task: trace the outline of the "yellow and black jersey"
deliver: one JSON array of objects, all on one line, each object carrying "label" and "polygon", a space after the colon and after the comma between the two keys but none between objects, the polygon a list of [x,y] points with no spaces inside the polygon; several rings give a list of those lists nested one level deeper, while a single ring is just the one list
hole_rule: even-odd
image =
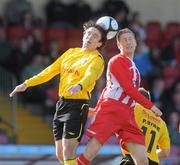
[{"label": "yellow and black jersey", "polygon": [[[145,108],[139,104],[137,104],[134,111],[135,115],[135,119],[138,125],[138,126],[143,132],[145,136],[145,144],[147,151],[148,158],[151,159],[151,160],[159,163],[159,159],[157,154],[156,151],[158,147],[161,149],[170,149],[170,142],[169,135],[166,124],[161,118],[156,116],[153,112]],[[123,154],[127,154],[127,152],[123,150]]]},{"label": "yellow and black jersey", "polygon": [[[40,73],[27,80],[24,82],[27,86],[28,87],[37,85],[46,82],[55,76],[59,74],[60,75],[59,92],[59,96],[63,96],[64,98],[71,99],[84,99],[88,100],[90,98],[90,94],[93,89],[95,85],[96,80],[100,77],[104,69],[104,62],[103,58],[97,50],[93,51],[81,51],[81,48],[72,48],[68,50],[63,54],[63,55],[58,58],[55,62],[45,69]],[[81,84],[82,86],[82,90],[76,94],[71,94],[67,91],[71,86],[76,84]]]}]

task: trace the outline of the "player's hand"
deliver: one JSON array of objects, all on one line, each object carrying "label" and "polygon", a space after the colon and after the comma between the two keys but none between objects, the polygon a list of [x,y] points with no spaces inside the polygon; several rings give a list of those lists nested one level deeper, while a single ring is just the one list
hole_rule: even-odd
[{"label": "player's hand", "polygon": [[13,97],[16,93],[23,92],[27,89],[27,86],[25,84],[21,84],[17,86],[16,86],[14,90],[8,95],[11,97]]},{"label": "player's hand", "polygon": [[68,89],[68,92],[72,94],[75,94],[81,91],[81,86],[79,84],[75,84],[77,85],[74,85]]},{"label": "player's hand", "polygon": [[89,107],[89,110],[88,117],[93,117],[91,116],[95,115],[96,111],[96,109],[94,108]]},{"label": "player's hand", "polygon": [[161,116],[162,114],[161,110],[154,105],[153,106],[151,109],[157,116]]}]

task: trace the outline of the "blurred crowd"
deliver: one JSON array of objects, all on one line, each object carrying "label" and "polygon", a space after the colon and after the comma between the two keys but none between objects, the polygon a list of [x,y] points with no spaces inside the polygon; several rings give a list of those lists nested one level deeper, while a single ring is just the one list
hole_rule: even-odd
[{"label": "blurred crowd", "polygon": [[[4,7],[4,14],[0,18],[0,66],[5,68],[16,76],[19,83],[32,76],[38,73],[50,64],[69,47],[81,46],[82,30],[82,24],[89,19],[95,20],[101,16],[106,15],[113,16],[118,22],[120,28],[129,27],[135,32],[138,44],[135,55],[134,60],[142,76],[142,86],[149,90],[152,96],[152,100],[163,112],[163,117],[168,125],[172,145],[175,146],[174,152],[176,152],[176,147],[180,147],[180,134],[178,134],[178,123],[180,120],[180,22],[168,22],[163,26],[158,20],[153,20],[144,25],[141,19],[141,14],[137,11],[133,11],[125,1],[115,0],[105,0],[101,7],[94,12],[89,5],[82,0],[75,0],[70,4],[65,4],[59,0],[49,0],[44,9],[45,15],[45,19],[35,15],[32,4],[27,0],[9,0]],[[57,93],[58,87],[57,78],[44,85],[38,86],[27,91],[20,100],[25,104],[39,104],[43,107],[45,116],[52,116],[55,110],[55,103],[58,98]],[[106,62],[114,55],[118,53],[115,39],[107,42],[106,47],[101,51],[104,57]],[[91,102],[91,106],[95,106],[98,98],[105,84],[105,74],[98,82],[92,96]],[[2,138],[1,134],[4,130],[0,131],[0,142]]]}]

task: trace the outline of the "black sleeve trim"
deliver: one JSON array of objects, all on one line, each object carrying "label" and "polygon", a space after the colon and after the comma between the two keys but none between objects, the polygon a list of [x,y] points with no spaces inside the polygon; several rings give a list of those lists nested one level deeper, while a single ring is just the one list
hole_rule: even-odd
[{"label": "black sleeve trim", "polygon": [[83,88],[84,87],[80,84],[77,84],[81,87],[81,91]]}]

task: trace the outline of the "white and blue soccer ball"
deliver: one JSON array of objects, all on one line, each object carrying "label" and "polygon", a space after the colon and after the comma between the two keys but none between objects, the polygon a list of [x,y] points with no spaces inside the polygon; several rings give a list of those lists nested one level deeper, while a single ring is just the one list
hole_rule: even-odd
[{"label": "white and blue soccer ball", "polygon": [[116,20],[112,17],[108,16],[104,16],[100,18],[96,21],[96,24],[102,28],[107,32],[106,36],[107,40],[112,39],[114,37],[115,37],[116,34],[118,30],[118,24]]}]

